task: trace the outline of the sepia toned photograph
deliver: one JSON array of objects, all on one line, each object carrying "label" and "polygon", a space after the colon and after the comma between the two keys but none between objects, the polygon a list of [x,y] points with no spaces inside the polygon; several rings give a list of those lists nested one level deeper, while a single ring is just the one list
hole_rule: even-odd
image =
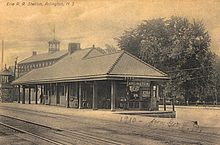
[{"label": "sepia toned photograph", "polygon": [[0,145],[220,145],[220,0],[102,0],[0,0]]}]

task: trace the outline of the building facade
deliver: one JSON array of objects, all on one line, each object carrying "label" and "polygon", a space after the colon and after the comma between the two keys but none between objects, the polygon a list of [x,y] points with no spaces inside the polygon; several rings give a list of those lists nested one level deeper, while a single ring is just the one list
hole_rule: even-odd
[{"label": "building facade", "polygon": [[51,66],[35,69],[15,80],[13,84],[20,88],[19,98],[19,102],[24,103],[26,102],[31,103],[38,103],[63,106],[75,108],[108,109],[114,110],[117,109],[127,109],[150,110],[158,110],[158,103],[160,95],[160,83],[169,80],[169,77],[164,73],[150,65],[142,61],[129,53],[125,51],[121,51],[110,54],[104,54],[95,48],[83,49],[72,49],[69,47],[67,55]]},{"label": "building facade", "polygon": [[[68,50],[60,50],[60,41],[54,39],[48,42],[49,45],[47,53],[39,54],[38,55],[36,51],[33,51],[32,56],[29,57],[25,59],[18,63],[18,77],[19,77],[23,75],[34,69],[36,69],[53,65],[55,63],[59,60],[66,56],[68,54]],[[80,49],[80,47],[79,43],[70,43],[69,46],[69,48],[74,49]]]},{"label": "building facade", "polygon": [[13,68],[9,67],[7,69],[6,65],[5,68],[1,71],[0,72],[0,101],[3,102],[10,102],[14,100],[14,91],[16,90],[14,90],[12,85],[11,84],[14,79],[14,73]]}]

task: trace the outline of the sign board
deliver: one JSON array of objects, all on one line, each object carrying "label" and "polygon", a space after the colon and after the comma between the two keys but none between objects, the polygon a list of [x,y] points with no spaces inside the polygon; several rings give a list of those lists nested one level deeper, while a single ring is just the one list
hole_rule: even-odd
[{"label": "sign board", "polygon": [[129,87],[130,86],[134,86],[145,87],[150,87],[150,82],[138,81],[130,81],[132,82],[128,82]]}]

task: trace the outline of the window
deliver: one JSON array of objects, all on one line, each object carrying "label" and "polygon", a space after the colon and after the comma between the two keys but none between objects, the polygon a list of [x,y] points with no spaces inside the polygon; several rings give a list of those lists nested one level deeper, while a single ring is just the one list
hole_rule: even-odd
[{"label": "window", "polygon": [[26,68],[27,71],[29,71],[29,65],[27,65]]},{"label": "window", "polygon": [[23,71],[21,70],[21,66],[18,66],[18,67],[19,72]]},{"label": "window", "polygon": [[1,82],[4,83],[8,83],[9,81],[8,76],[2,76],[1,78]]},{"label": "window", "polygon": [[20,67],[21,72],[25,71],[23,70],[23,66],[20,66]]}]

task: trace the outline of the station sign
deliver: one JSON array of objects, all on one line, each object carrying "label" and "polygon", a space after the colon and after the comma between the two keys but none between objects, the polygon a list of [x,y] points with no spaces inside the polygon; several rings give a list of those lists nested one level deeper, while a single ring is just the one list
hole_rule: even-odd
[{"label": "station sign", "polygon": [[132,82],[128,82],[129,87],[130,86],[134,86],[145,87],[150,87],[150,82],[138,81],[130,81]]},{"label": "station sign", "polygon": [[[145,90],[147,89],[146,93],[145,91],[144,93],[142,96],[148,96],[148,91],[149,93],[148,89],[150,88],[150,82],[142,81],[130,81],[129,83],[128,81],[129,90],[132,92],[138,92],[140,89],[141,88]],[[144,92],[142,91],[142,93]]]}]

